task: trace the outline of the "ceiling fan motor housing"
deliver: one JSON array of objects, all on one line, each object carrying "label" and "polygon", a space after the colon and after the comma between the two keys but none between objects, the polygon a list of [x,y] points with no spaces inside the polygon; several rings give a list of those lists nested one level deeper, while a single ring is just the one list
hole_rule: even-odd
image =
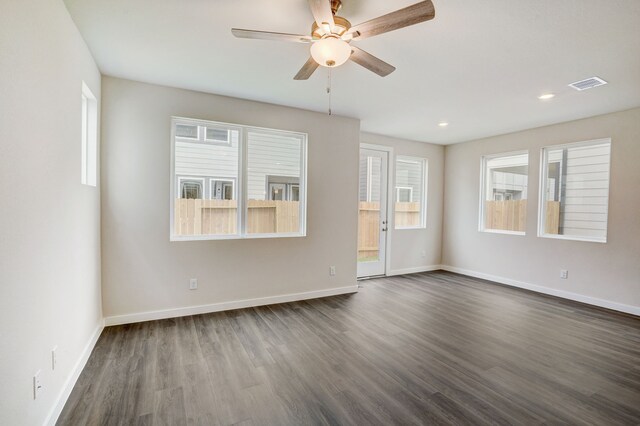
[{"label": "ceiling fan motor housing", "polygon": [[316,21],[312,25],[312,37],[315,39],[320,39],[329,34],[334,34],[340,37],[347,31],[351,28],[351,23],[346,19],[339,16],[334,16],[334,22],[335,24],[332,31],[317,25]]}]

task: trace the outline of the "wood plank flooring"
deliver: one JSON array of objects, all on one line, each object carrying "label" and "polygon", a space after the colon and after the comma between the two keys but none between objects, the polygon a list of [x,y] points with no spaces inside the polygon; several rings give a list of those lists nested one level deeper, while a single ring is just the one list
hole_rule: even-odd
[{"label": "wood plank flooring", "polygon": [[443,271],[363,281],[359,294],[105,328],[59,419],[59,425],[322,425],[435,424],[557,424],[640,425],[640,319],[451,273]]}]

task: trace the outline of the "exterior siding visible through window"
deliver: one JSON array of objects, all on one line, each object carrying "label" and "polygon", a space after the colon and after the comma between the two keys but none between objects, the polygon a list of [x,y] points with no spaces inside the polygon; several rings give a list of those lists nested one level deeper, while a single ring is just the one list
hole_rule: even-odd
[{"label": "exterior siding visible through window", "polygon": [[[291,236],[304,236],[306,227],[306,134],[189,119],[173,118],[173,159],[174,189],[172,199],[171,239],[175,240]],[[192,188],[188,194],[181,188],[188,179],[202,179],[202,183]],[[281,190],[276,190],[275,185],[282,185]]]},{"label": "exterior siding visible through window", "polygon": [[608,206],[611,139],[603,139],[542,148],[542,173],[540,185],[540,197],[538,235],[544,237],[601,242],[606,242],[607,236]]},{"label": "exterior siding visible through window", "polygon": [[524,235],[526,228],[526,218],[528,183],[528,151],[484,156],[481,161],[481,173],[479,230],[486,232],[497,232]]},{"label": "exterior siding visible through window", "polygon": [[426,208],[428,165],[427,159],[399,155],[396,157],[395,168],[395,190],[394,217],[395,229],[413,229],[426,227]]}]

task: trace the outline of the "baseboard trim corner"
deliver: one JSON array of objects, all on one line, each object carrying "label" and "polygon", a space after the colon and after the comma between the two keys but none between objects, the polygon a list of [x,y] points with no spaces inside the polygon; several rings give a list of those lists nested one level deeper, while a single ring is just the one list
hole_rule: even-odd
[{"label": "baseboard trim corner", "polygon": [[349,286],[320,290],[259,298],[247,299],[218,303],[160,310],[105,317],[105,326],[109,326],[178,317],[210,313],[238,309],[299,301],[319,298],[344,294],[356,293],[358,290],[358,284]]},{"label": "baseboard trim corner", "polygon": [[427,266],[422,266],[409,268],[397,269],[392,269],[387,272],[386,276],[393,276],[409,274],[425,272],[440,270],[442,269],[442,265],[429,265]]},{"label": "baseboard trim corner", "polygon": [[447,271],[457,273],[468,276],[487,280],[506,285],[520,288],[536,292],[579,302],[586,304],[630,314],[636,316],[640,316],[640,307],[587,296],[575,293],[511,279],[461,268],[448,265],[441,265],[441,269]]},{"label": "baseboard trim corner", "polygon": [[104,321],[100,320],[90,338],[73,367],[58,396],[44,423],[47,426],[55,426],[56,423],[74,387],[88,360],[104,328]]}]

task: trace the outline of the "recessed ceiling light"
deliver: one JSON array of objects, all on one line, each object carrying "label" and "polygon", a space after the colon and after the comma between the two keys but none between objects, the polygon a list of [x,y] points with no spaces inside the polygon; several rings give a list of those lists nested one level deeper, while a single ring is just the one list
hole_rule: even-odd
[{"label": "recessed ceiling light", "polygon": [[551,93],[546,93],[539,96],[538,95],[538,99],[543,100],[547,100],[552,98],[555,97],[555,94]]},{"label": "recessed ceiling light", "polygon": [[441,121],[443,122],[439,122],[438,125],[438,126],[442,127],[446,127],[450,124],[447,122]]}]

